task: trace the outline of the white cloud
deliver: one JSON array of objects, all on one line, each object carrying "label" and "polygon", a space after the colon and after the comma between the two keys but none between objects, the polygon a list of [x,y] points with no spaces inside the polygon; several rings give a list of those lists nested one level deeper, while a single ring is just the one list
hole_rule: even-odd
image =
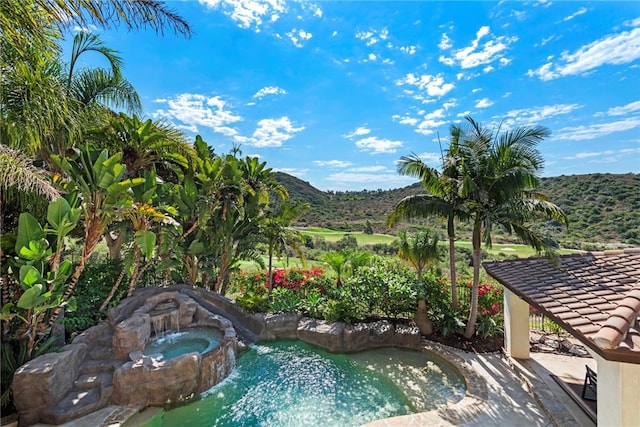
[{"label": "white cloud", "polygon": [[451,40],[446,33],[443,33],[440,41],[438,45],[438,47],[442,50],[446,50],[451,48],[452,44]]},{"label": "white cloud", "polygon": [[212,9],[220,10],[226,15],[238,23],[238,26],[242,28],[252,28],[259,32],[264,17],[272,22],[277,20],[281,14],[287,10],[285,0],[199,0],[199,2]]},{"label": "white cloud", "polygon": [[276,119],[262,119],[257,124],[257,128],[251,137],[244,137],[238,136],[235,138],[236,142],[245,143],[255,147],[280,147],[285,142],[293,137],[297,133],[305,129],[303,126],[295,127],[287,116]]},{"label": "white cloud", "polygon": [[472,112],[468,110],[463,112],[462,112],[458,114],[457,113],[457,117],[465,117],[470,115],[471,113]]},{"label": "white cloud", "polygon": [[253,95],[253,98],[261,98],[267,95],[282,95],[287,94],[285,90],[279,87],[275,86],[267,86],[262,88],[257,92]]},{"label": "white cloud", "polygon": [[392,65],[396,62],[388,58],[386,58],[381,62],[384,64],[388,65]]},{"label": "white cloud", "polygon": [[436,129],[443,125],[447,122],[443,120],[445,116],[444,109],[437,109],[428,114],[425,115],[422,121],[418,125],[415,130],[418,133],[425,135],[429,135],[435,133]]},{"label": "white cloud", "polygon": [[373,31],[359,31],[355,33],[355,36],[358,40],[365,41],[373,37],[374,33]]},{"label": "white cloud", "polygon": [[609,108],[606,113],[599,113],[595,114],[596,117],[605,116],[618,116],[623,115],[640,110],[640,101],[635,101],[623,106]]},{"label": "white cloud", "polygon": [[[616,34],[610,35],[583,46],[573,53],[563,52],[558,63],[549,62],[534,70],[528,70],[527,75],[531,77],[535,76],[545,81],[565,76],[581,74],[604,65],[620,65],[630,63],[640,58],[640,27]],[[640,26],[640,19],[630,23],[636,26]]]},{"label": "white cloud", "polygon": [[[439,61],[447,65],[453,66],[457,64],[463,69],[474,68],[479,66],[486,65],[503,58],[505,52],[511,44],[517,41],[518,37],[507,37],[503,36],[497,37],[493,37],[481,45],[480,40],[490,34],[490,26],[483,26],[476,32],[476,37],[472,42],[470,46],[453,51],[451,56],[440,55]],[[448,49],[452,46],[450,41],[444,34],[439,46],[444,50]],[[502,62],[502,66],[509,63]]]},{"label": "white cloud", "polygon": [[398,49],[402,52],[406,54],[413,55],[415,54],[417,50],[416,46],[412,45],[408,46],[402,46]]},{"label": "white cloud", "polygon": [[486,108],[491,106],[495,103],[487,98],[483,98],[479,100],[478,100],[475,105],[475,108]]},{"label": "white cloud", "polygon": [[563,19],[564,22],[571,20],[578,16],[586,13],[587,11],[587,10],[584,6],[577,11],[571,15],[568,16]]},{"label": "white cloud", "polygon": [[304,177],[309,170],[310,169],[303,168],[305,169],[291,168],[274,168],[273,170],[277,172],[287,173],[287,174],[295,176],[299,178],[300,178]]},{"label": "white cloud", "polygon": [[389,33],[387,28],[383,28],[380,30],[370,29],[366,31],[359,30],[355,33],[355,37],[359,40],[365,42],[366,46],[371,46],[377,43],[381,40],[387,40]]},{"label": "white cloud", "polygon": [[337,183],[343,187],[351,188],[353,183],[364,183],[368,188],[372,188],[378,185],[381,187],[389,188],[390,184],[398,186],[404,186],[415,182],[415,178],[408,177],[400,175],[394,172],[386,173],[360,173],[342,172],[327,176],[326,180]]},{"label": "white cloud", "polygon": [[302,41],[306,41],[312,38],[312,34],[301,29],[300,30],[296,29],[292,29],[290,32],[284,33],[292,42],[296,47],[301,48],[303,47]]},{"label": "white cloud", "polygon": [[440,163],[442,159],[441,154],[428,152],[418,154],[418,156],[424,162],[428,164]]},{"label": "white cloud", "polygon": [[525,109],[513,110],[509,111],[503,116],[499,117],[507,128],[511,127],[531,125],[536,125],[542,121],[556,116],[570,113],[575,110],[581,108],[582,106],[578,104],[557,104],[553,105],[548,105],[540,107],[532,107]]},{"label": "white cloud", "polygon": [[427,75],[417,76],[412,73],[408,73],[404,78],[400,79],[395,82],[398,86],[408,85],[417,87],[422,92],[413,98],[425,101],[425,93],[430,97],[440,97],[452,90],[455,86],[451,83],[445,83],[444,78],[442,74],[435,75]]},{"label": "white cloud", "polygon": [[343,135],[343,137],[351,139],[352,138],[357,136],[361,136],[369,134],[371,130],[365,127],[358,127],[358,128],[351,132],[347,134]]},{"label": "white cloud", "polygon": [[163,118],[175,122],[179,125],[189,129],[190,131],[197,132],[197,127],[201,126],[209,128],[217,132],[227,135],[233,135],[238,134],[236,130],[228,127],[228,125],[242,120],[242,117],[234,114],[229,110],[226,102],[220,96],[210,97],[198,94],[192,94],[184,93],[172,98],[155,100],[158,102],[167,105],[167,109],[158,109],[151,115],[155,118]]},{"label": "white cloud", "polygon": [[351,166],[352,163],[347,161],[336,160],[332,160],[324,161],[323,161],[318,160],[313,162],[318,166],[324,167],[324,166],[328,167],[337,168],[345,168]]},{"label": "white cloud", "polygon": [[608,135],[612,133],[624,131],[640,127],[640,117],[633,117],[627,119],[606,123],[594,124],[586,126],[566,127],[557,131],[555,137],[560,140],[589,140],[594,139]]},{"label": "white cloud", "polygon": [[333,37],[337,36],[338,32],[339,31],[335,30],[333,31],[331,36]]},{"label": "white cloud", "polygon": [[408,116],[409,115],[401,116],[397,114],[396,114],[392,116],[393,120],[397,121],[401,124],[410,125],[410,126],[414,126],[418,123],[418,119]]},{"label": "white cloud", "polygon": [[386,167],[381,165],[376,165],[378,166],[370,166],[354,168],[350,168],[347,172],[354,172],[358,173],[367,172],[377,172],[381,171],[390,170]]},{"label": "white cloud", "polygon": [[356,146],[365,151],[371,152],[373,154],[391,153],[395,153],[397,149],[404,144],[400,141],[395,141],[387,139],[380,139],[374,136],[370,136],[356,141]]},{"label": "white cloud", "polygon": [[378,58],[377,57],[375,54],[371,53],[368,55],[368,59],[372,61],[374,61]]},{"label": "white cloud", "polygon": [[610,150],[606,150],[598,152],[579,152],[572,156],[567,156],[563,158],[566,160],[575,160],[586,161],[589,163],[613,163],[622,160],[630,155],[636,155],[640,154],[640,148],[628,148],[630,149]]}]

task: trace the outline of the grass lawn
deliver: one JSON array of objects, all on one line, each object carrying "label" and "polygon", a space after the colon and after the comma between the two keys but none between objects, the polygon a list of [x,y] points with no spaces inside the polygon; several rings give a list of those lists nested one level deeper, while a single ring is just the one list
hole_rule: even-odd
[{"label": "grass lawn", "polygon": [[379,243],[389,244],[398,238],[395,236],[383,234],[367,234],[360,232],[351,232],[337,231],[326,228],[312,227],[301,227],[295,228],[304,235],[307,235],[312,237],[317,236],[323,237],[328,242],[335,243],[347,235],[354,237],[357,241],[359,245],[371,245]]},{"label": "grass lawn", "polygon": [[[295,228],[304,235],[322,237],[328,242],[335,242],[341,239],[346,235],[355,237],[359,245],[371,245],[379,243],[384,243],[388,244],[397,239],[398,236],[382,234],[367,234],[360,232],[349,232],[337,231],[326,228],[314,227],[301,227]],[[528,246],[520,244],[494,244],[491,249],[482,248],[491,255],[497,255],[501,253],[505,255],[514,255],[521,258],[536,256],[535,250]],[[456,246],[472,249],[472,245],[470,241],[457,240]],[[557,253],[564,254],[576,253],[581,251],[565,249],[561,249]],[[447,245],[446,240],[442,240],[441,243]]]}]

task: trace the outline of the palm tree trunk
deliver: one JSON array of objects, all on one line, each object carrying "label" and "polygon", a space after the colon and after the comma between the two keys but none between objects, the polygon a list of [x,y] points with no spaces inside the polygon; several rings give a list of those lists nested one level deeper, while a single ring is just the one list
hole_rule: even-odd
[{"label": "palm tree trunk", "polygon": [[[85,220],[86,223],[85,240],[79,264],[74,271],[70,281],[65,290],[61,302],[67,301],[71,295],[85,267],[87,262],[91,256],[101,237],[104,230],[100,221],[97,217],[93,216],[93,217]],[[55,308],[47,324],[50,326],[55,322],[62,310],[61,305],[60,307]]]},{"label": "palm tree trunk", "polygon": [[467,338],[471,338],[475,334],[475,330],[478,308],[479,284],[481,253],[481,240],[480,242],[481,226],[480,221],[476,219],[474,225],[472,241],[473,247],[473,280],[471,296],[470,312],[464,335]]},{"label": "palm tree trunk", "polygon": [[269,245],[268,252],[268,296],[269,300],[271,300],[273,285],[272,259],[273,255],[272,245]]},{"label": "palm tree trunk", "polygon": [[420,331],[422,335],[431,335],[433,332],[433,324],[431,320],[427,316],[427,307],[425,299],[418,299],[418,308],[415,315],[414,320]]},{"label": "palm tree trunk", "polygon": [[127,293],[127,297],[131,296],[135,288],[136,283],[139,277],[139,273],[141,258],[141,251],[139,247],[135,244],[135,257],[132,274]]},{"label": "palm tree trunk", "polygon": [[447,226],[447,230],[449,242],[449,256],[450,278],[452,305],[453,310],[458,311],[459,305],[457,291],[457,280],[455,258],[455,238],[454,217],[449,214]]},{"label": "palm tree trunk", "polygon": [[111,300],[114,296],[123,279],[126,272],[126,267],[123,266],[123,267],[119,276],[111,290],[109,294],[99,309],[99,311],[103,311],[108,305]]}]

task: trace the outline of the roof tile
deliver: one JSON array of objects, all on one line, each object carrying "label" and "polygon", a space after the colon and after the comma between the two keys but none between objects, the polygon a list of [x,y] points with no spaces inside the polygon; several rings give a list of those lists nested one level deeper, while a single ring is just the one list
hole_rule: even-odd
[{"label": "roof tile", "polygon": [[533,306],[571,326],[577,338],[608,360],[622,360],[640,364],[640,326],[637,321],[640,314],[640,248],[566,255],[560,256],[558,266],[554,265],[544,258],[535,258],[490,262],[484,263],[486,271],[508,289],[532,302]]}]

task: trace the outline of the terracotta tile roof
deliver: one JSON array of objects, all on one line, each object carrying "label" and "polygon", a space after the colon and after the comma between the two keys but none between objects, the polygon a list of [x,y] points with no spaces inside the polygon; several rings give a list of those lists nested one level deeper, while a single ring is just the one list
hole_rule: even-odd
[{"label": "terracotta tile roof", "polygon": [[557,266],[545,258],[533,258],[482,263],[487,272],[504,286],[544,313],[605,359],[640,364],[640,247],[622,250],[595,252],[560,256]]}]

